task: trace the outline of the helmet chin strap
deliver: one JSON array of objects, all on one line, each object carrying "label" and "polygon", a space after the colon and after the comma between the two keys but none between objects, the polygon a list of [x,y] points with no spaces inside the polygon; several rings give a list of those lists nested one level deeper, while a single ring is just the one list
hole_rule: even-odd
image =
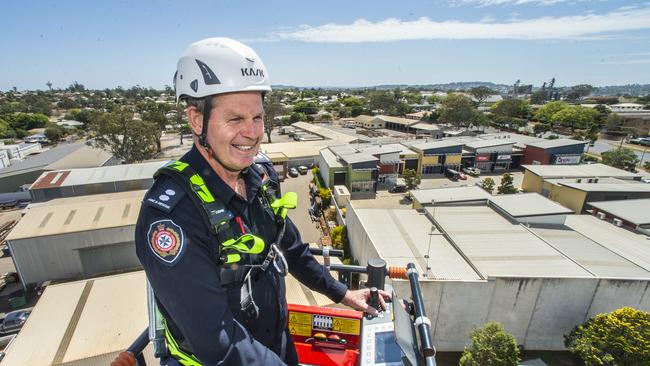
[{"label": "helmet chin strap", "polygon": [[199,141],[200,145],[204,147],[211,156],[212,154],[212,150],[207,140],[208,125],[212,108],[212,98],[213,97],[209,96],[204,99],[203,117],[202,130],[199,136]]}]

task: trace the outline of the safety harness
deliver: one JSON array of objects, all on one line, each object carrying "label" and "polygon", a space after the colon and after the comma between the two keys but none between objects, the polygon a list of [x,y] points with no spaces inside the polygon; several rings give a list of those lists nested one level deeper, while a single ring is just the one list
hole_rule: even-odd
[{"label": "safety harness", "polygon": [[[251,278],[268,269],[271,265],[284,277],[289,270],[279,246],[284,234],[287,209],[294,209],[297,204],[297,193],[289,192],[280,197],[280,185],[271,178],[266,166],[262,164],[255,164],[262,174],[262,185],[258,197],[265,208],[273,215],[278,230],[274,242],[267,247],[263,239],[253,234],[244,232],[244,227],[240,224],[240,234],[233,228],[232,221],[237,218],[222,202],[209,191],[203,179],[189,164],[179,161],[172,161],[159,169],[154,176],[154,180],[161,175],[169,176],[184,189],[202,214],[202,218],[212,234],[217,237],[218,245],[212,245],[212,258],[221,270],[221,285],[225,287],[241,285],[240,308],[244,321],[251,322],[259,318],[259,309],[252,296]],[[184,365],[196,366],[201,364],[195,356],[183,351],[173,337],[164,320],[164,334],[169,354]],[[268,249],[263,261],[255,261],[263,252]]]}]

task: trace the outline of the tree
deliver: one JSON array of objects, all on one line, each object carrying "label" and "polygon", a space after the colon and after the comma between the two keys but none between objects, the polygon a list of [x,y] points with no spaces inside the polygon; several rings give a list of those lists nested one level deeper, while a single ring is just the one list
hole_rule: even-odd
[{"label": "tree", "polygon": [[49,91],[52,91],[52,86],[53,84],[49,81],[46,82],[46,86],[47,86]]},{"label": "tree", "polygon": [[586,84],[581,84],[579,85],[573,86],[566,95],[566,98],[571,101],[576,101],[583,97],[588,96],[593,90],[593,86]]},{"label": "tree", "polygon": [[45,115],[37,113],[33,114],[27,113],[15,113],[10,115],[6,115],[5,117],[12,128],[17,130],[19,129],[24,130],[28,130],[36,128],[44,128],[49,121],[49,118]]},{"label": "tree", "polygon": [[645,171],[650,173],[650,161],[646,161],[645,163],[644,161],[643,168]]},{"label": "tree", "polygon": [[162,133],[165,129],[168,122],[166,115],[171,109],[170,105],[162,103],[147,102],[145,103],[138,103],[137,108],[141,114],[142,121],[156,127],[154,128],[153,132],[156,138],[156,149],[159,153],[162,149],[161,143]]},{"label": "tree", "polygon": [[635,171],[636,166],[639,162],[639,158],[634,152],[634,151],[628,148],[621,148],[609,151],[601,153],[603,163],[617,168],[627,170],[633,172]]},{"label": "tree", "polygon": [[504,99],[493,105],[491,109],[497,123],[504,124],[508,124],[510,128],[514,125],[519,126],[525,125],[526,121],[530,114],[530,107],[527,101],[515,99]]},{"label": "tree", "polygon": [[500,194],[511,194],[518,193],[518,189],[513,185],[513,178],[512,174],[508,173],[505,173],[502,177],[501,182],[498,188],[497,189],[497,193]]},{"label": "tree", "polygon": [[450,124],[457,128],[462,126],[469,128],[469,126],[479,113],[472,101],[468,97],[458,94],[451,94],[443,101],[440,113],[439,121]]},{"label": "tree", "polygon": [[534,115],[534,119],[543,122],[548,123],[552,123],[552,116],[559,111],[565,108],[568,108],[568,103],[561,101],[554,101],[546,104],[539,109]]},{"label": "tree", "polygon": [[610,313],[596,315],[583,324],[576,326],[565,338],[565,346],[572,352],[580,356],[587,366],[595,365],[602,366],[616,365],[625,366],[638,366],[650,364],[650,313],[627,307],[623,307]]},{"label": "tree", "polygon": [[2,118],[0,118],[0,137],[6,137],[6,136],[10,129],[9,123]]},{"label": "tree", "polygon": [[408,190],[413,189],[417,187],[420,183],[421,182],[421,178],[419,174],[413,169],[404,169],[403,174],[403,178],[407,187]]},{"label": "tree", "polygon": [[607,117],[605,121],[605,128],[607,132],[621,132],[624,121],[623,117],[616,113],[612,113],[607,116]]},{"label": "tree", "polygon": [[546,100],[548,93],[546,90],[538,90],[531,94],[530,101],[531,104],[543,104]]},{"label": "tree", "polygon": [[594,123],[599,114],[596,110],[580,106],[572,106],[561,109],[551,116],[552,122],[559,123],[566,127],[571,127],[572,133],[577,128],[582,129],[587,128],[588,125]]},{"label": "tree", "polygon": [[506,332],[501,324],[496,322],[489,322],[482,327],[474,330],[470,336],[471,340],[471,344],[465,348],[459,363],[460,366],[517,366],[520,360],[519,356],[520,352],[515,339],[510,333]]},{"label": "tree", "polygon": [[315,114],[317,113],[320,107],[319,106],[317,102],[313,101],[301,101],[294,104],[293,109],[294,113]]},{"label": "tree", "polygon": [[95,134],[94,145],[103,148],[107,148],[112,152],[114,156],[122,160],[126,163],[131,163],[152,158],[156,152],[156,141],[157,143],[156,131],[159,128],[154,123],[136,120],[133,117],[133,113],[125,110],[119,110],[114,112],[98,114],[92,122],[91,127]]},{"label": "tree", "polygon": [[346,226],[335,226],[330,233],[332,245],[335,249],[340,249],[345,251],[348,245],[347,232]]},{"label": "tree", "polygon": [[495,93],[494,91],[487,87],[483,86],[482,86],[471,88],[469,92],[473,97],[477,99],[478,103],[480,104],[486,100],[489,96]]},{"label": "tree", "polygon": [[48,140],[49,140],[54,143],[58,142],[59,141],[65,136],[66,132],[65,128],[62,127],[56,124],[52,123],[53,124],[48,124],[45,129],[44,133]]},{"label": "tree", "polygon": [[275,118],[283,114],[284,112],[284,108],[281,102],[281,94],[277,93],[271,93],[264,98],[264,129],[268,139],[268,143],[271,143],[271,134],[275,124]]},{"label": "tree", "polygon": [[496,185],[494,180],[492,178],[488,177],[484,179],[483,179],[481,183],[481,188],[490,193],[491,194],[493,193],[495,186]]}]

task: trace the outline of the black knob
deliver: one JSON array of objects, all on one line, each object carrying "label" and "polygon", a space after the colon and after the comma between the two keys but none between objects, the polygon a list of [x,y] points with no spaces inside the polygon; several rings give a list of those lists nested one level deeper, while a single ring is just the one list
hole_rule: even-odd
[{"label": "black knob", "polygon": [[370,296],[368,302],[368,304],[379,311],[383,311],[384,310],[381,304],[379,297],[378,289],[375,287],[371,287],[370,290]]}]

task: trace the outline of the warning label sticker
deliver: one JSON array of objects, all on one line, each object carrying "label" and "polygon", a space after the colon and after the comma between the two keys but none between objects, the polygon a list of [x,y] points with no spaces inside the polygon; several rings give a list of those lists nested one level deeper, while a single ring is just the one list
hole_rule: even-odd
[{"label": "warning label sticker", "polygon": [[360,323],[359,319],[353,319],[334,317],[332,324],[332,330],[337,332],[354,335],[360,335]]},{"label": "warning label sticker", "polygon": [[303,336],[310,337],[311,335],[311,326],[309,325],[295,324],[289,324],[289,328],[290,334],[299,336]]},{"label": "warning label sticker", "polygon": [[298,324],[307,325],[311,326],[312,322],[311,314],[296,312],[291,312],[290,310],[289,315],[289,324]]}]

